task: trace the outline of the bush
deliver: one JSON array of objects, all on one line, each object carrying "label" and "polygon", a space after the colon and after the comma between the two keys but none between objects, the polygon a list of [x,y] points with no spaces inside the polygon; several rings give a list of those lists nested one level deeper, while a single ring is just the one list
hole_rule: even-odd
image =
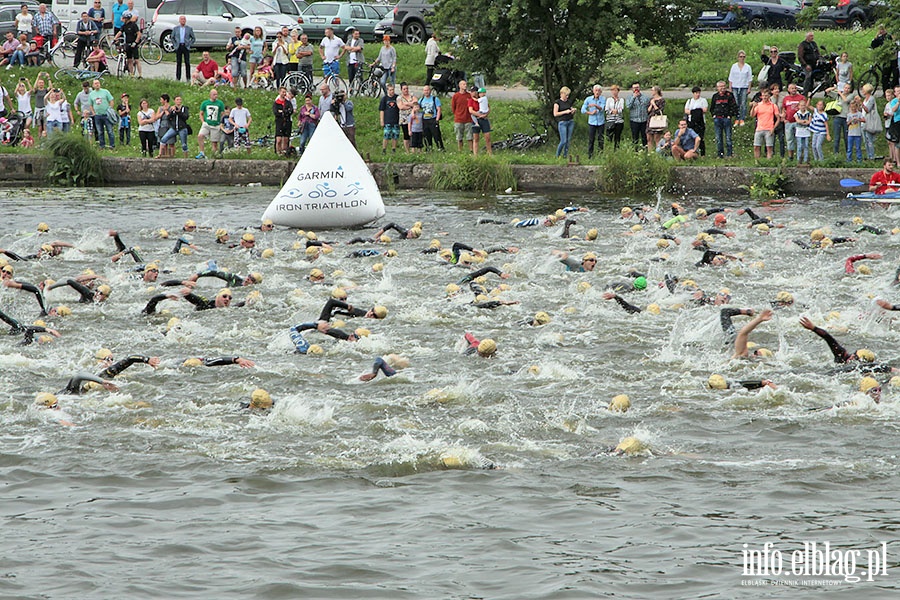
[{"label": "bush", "polygon": [[503,191],[509,188],[515,189],[517,184],[515,177],[508,162],[489,155],[482,155],[476,156],[465,155],[456,157],[456,161],[441,165],[436,165],[430,183],[433,189],[443,191],[461,191],[492,192]]},{"label": "bush", "polygon": [[104,180],[103,169],[100,154],[83,135],[77,132],[73,132],[66,134],[54,134],[50,136],[43,142],[42,147],[51,157],[51,166],[48,172],[48,178],[50,182],[59,185],[78,187],[84,187],[102,184]]},{"label": "bush", "polygon": [[599,187],[608,193],[625,194],[633,195],[654,193],[660,188],[666,188],[671,183],[672,167],[671,162],[653,152],[640,151],[632,152],[623,147],[618,150],[607,147],[602,154],[600,159],[601,169]]},{"label": "bush", "polygon": [[762,169],[754,171],[752,178],[752,182],[750,186],[739,186],[743,189],[747,190],[752,198],[758,200],[765,200],[780,197],[784,197],[786,185],[788,184],[789,179],[782,166],[772,171]]}]

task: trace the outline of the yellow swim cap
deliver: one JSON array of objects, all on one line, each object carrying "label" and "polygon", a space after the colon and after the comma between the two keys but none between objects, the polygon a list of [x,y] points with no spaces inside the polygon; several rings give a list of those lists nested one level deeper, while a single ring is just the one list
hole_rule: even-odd
[{"label": "yellow swim cap", "polygon": [[384,234],[380,236],[379,241],[386,244],[391,242],[391,240],[390,236]]},{"label": "yellow swim cap", "polygon": [[[461,264],[467,264],[473,262],[473,256],[466,252],[460,254],[458,261]],[[452,257],[452,252],[451,255]]]},{"label": "yellow swim cap", "polygon": [[450,260],[454,254],[450,251],[452,250],[445,249],[440,251],[439,255],[442,259],[446,260]]},{"label": "yellow swim cap", "polygon": [[335,287],[331,293],[331,297],[338,300],[345,300],[348,296],[347,292],[341,287]]},{"label": "yellow swim cap", "polygon": [[383,263],[379,263],[372,264],[372,270],[375,272],[379,272],[383,271],[384,267]]},{"label": "yellow swim cap", "polygon": [[219,297],[227,295],[229,296],[233,296],[232,290],[229,288],[223,288],[216,293],[216,297]]},{"label": "yellow swim cap", "polygon": [[190,247],[186,246],[182,246],[180,249],[180,254],[185,255],[190,255],[192,254],[192,250]]},{"label": "yellow swim cap", "polygon": [[441,244],[440,240],[436,239],[432,239],[429,246],[432,249],[439,249],[441,248]]},{"label": "yellow swim cap", "polygon": [[790,292],[784,291],[779,291],[776,296],[776,301],[780,303],[787,304],[791,304],[794,302],[794,298]]},{"label": "yellow swim cap", "polygon": [[539,311],[534,315],[533,323],[537,325],[542,325],[547,324],[551,321],[551,317],[548,313],[543,311]]},{"label": "yellow swim cap", "polygon": [[298,240],[298,241],[293,242],[292,247],[293,250],[297,250],[303,248],[304,244]]},{"label": "yellow swim cap", "polygon": [[306,233],[306,236],[308,240],[314,241],[318,239],[316,233],[312,232],[314,231],[310,231]]},{"label": "yellow swim cap", "polygon": [[593,241],[597,239],[599,234],[599,233],[598,229],[594,228],[588,230],[586,234],[585,239],[589,241]]},{"label": "yellow swim cap", "polygon": [[881,387],[878,381],[872,377],[867,376],[862,378],[859,384],[859,390],[862,392],[867,393],[874,388]]},{"label": "yellow swim cap", "polygon": [[894,376],[889,380],[888,384],[892,387],[900,387],[900,376]]},{"label": "yellow swim cap", "polygon": [[14,269],[12,265],[6,264],[5,264],[0,271],[12,274],[14,273]]},{"label": "yellow swim cap", "polygon": [[398,256],[398,252],[394,249],[389,249],[385,254],[386,257],[393,258]]},{"label": "yellow swim cap", "polygon": [[98,360],[104,360],[112,356],[113,354],[111,350],[107,348],[100,348],[95,354],[95,358]]},{"label": "yellow swim cap", "polygon": [[34,327],[35,326],[40,327],[45,327],[47,326],[46,322],[40,319],[38,319],[33,322]]},{"label": "yellow swim cap", "polygon": [[49,231],[49,226],[46,222],[42,222],[37,225],[37,231],[40,232],[44,233]]},{"label": "yellow swim cap", "polygon": [[319,251],[318,247],[314,246],[311,246],[306,248],[305,253],[307,257],[318,256]]},{"label": "yellow swim cap", "polygon": [[410,363],[409,359],[404,356],[392,353],[384,357],[385,361],[392,367],[398,370],[404,369],[409,367]]},{"label": "yellow swim cap", "polygon": [[228,231],[224,228],[220,228],[216,230],[215,235],[216,238],[219,239],[226,237],[228,235]]},{"label": "yellow swim cap", "polygon": [[324,277],[324,272],[317,268],[315,268],[310,271],[309,276],[310,279],[319,279]]},{"label": "yellow swim cap", "polygon": [[868,362],[874,362],[875,358],[874,352],[868,349],[863,348],[856,351],[856,355],[861,361]]},{"label": "yellow swim cap", "polygon": [[324,349],[320,345],[316,344],[311,344],[307,350],[307,355],[324,355]]},{"label": "yellow swim cap", "polygon": [[857,225],[862,225],[864,222],[862,218],[858,216],[854,217],[853,216],[852,222]]},{"label": "yellow swim cap", "polygon": [[42,244],[40,248],[43,252],[48,253],[52,253],[54,249],[54,247],[50,244]]},{"label": "yellow swim cap", "polygon": [[446,286],[445,291],[445,292],[448,296],[452,296],[460,291],[460,287],[455,284],[451,283]]},{"label": "yellow swim cap", "polygon": [[37,338],[37,342],[40,344],[44,344],[49,343],[53,341],[53,336],[47,335],[41,335]]},{"label": "yellow swim cap", "polygon": [[56,314],[61,317],[65,317],[73,315],[72,309],[65,305],[61,305],[56,308]]},{"label": "yellow swim cap", "polygon": [[379,305],[373,306],[373,313],[377,319],[384,319],[387,315],[388,311],[386,307]]},{"label": "yellow swim cap", "polygon": [[661,310],[659,305],[655,303],[650,303],[652,304],[647,305],[646,310],[649,313],[655,315],[659,315],[661,311]]},{"label": "yellow swim cap", "polygon": [[188,219],[184,224],[184,228],[196,227],[196,223],[193,219]]},{"label": "yellow swim cap", "polygon": [[167,230],[163,228],[162,228],[158,230],[158,236],[162,239],[167,239],[169,238],[169,234]]},{"label": "yellow swim cap", "polygon": [[304,237],[306,236],[306,232],[304,230],[300,229],[299,228],[296,232],[296,235],[299,236]]},{"label": "yellow swim cap", "polygon": [[587,291],[588,290],[592,287],[590,283],[586,281],[582,281],[577,284],[577,291],[582,292],[582,293]]},{"label": "yellow swim cap", "polygon": [[358,338],[368,337],[371,335],[371,331],[369,329],[362,327],[358,327],[360,328],[355,329],[354,333],[357,337]]},{"label": "yellow swim cap", "polygon": [[620,454],[633,455],[637,454],[645,450],[646,446],[641,441],[634,437],[626,437],[615,447],[615,452]]},{"label": "yellow swim cap", "polygon": [[728,383],[722,375],[714,374],[709,377],[708,381],[708,385],[711,389],[720,390],[724,390],[728,388]]},{"label": "yellow swim cap", "polygon": [[639,232],[643,230],[643,228],[641,224],[636,224],[631,227],[631,231],[637,233],[635,232]]},{"label": "yellow swim cap", "polygon": [[613,397],[609,404],[608,409],[612,412],[626,412],[631,406],[630,400],[628,396],[624,394],[620,394]]},{"label": "yellow swim cap", "polygon": [[768,358],[772,358],[775,354],[770,350],[766,348],[758,348],[755,352],[756,355],[762,357]]},{"label": "yellow swim cap", "polygon": [[475,298],[475,301],[479,303],[484,302],[489,300],[488,296],[484,294],[477,294]]},{"label": "yellow swim cap", "polygon": [[582,262],[589,260],[595,260],[597,259],[597,255],[593,252],[589,252],[585,254],[584,254],[582,258]]},{"label": "yellow swim cap", "polygon": [[662,238],[657,241],[656,245],[658,249],[663,249],[668,248],[670,244],[669,240]]},{"label": "yellow swim cap", "polygon": [[340,269],[335,269],[332,273],[332,277],[339,277],[344,275],[344,271]]},{"label": "yellow swim cap", "polygon": [[707,216],[707,212],[706,210],[702,208],[698,208],[695,212],[695,216],[698,218],[706,217]]},{"label": "yellow swim cap", "polygon": [[825,238],[825,236],[824,232],[820,229],[814,229],[810,234],[810,239],[813,241],[819,241]]},{"label": "yellow swim cap", "polygon": [[346,326],[346,322],[344,320],[340,319],[334,319],[332,323],[333,327],[339,329],[340,329]]},{"label": "yellow swim cap", "polygon": [[110,286],[105,284],[98,286],[97,290],[100,294],[107,298],[111,295],[112,290]]},{"label": "yellow swim cap", "polygon": [[497,348],[497,343],[492,339],[488,338],[481,341],[478,345],[477,350],[478,354],[484,357],[490,357],[496,352]]},{"label": "yellow swim cap", "polygon": [[54,394],[47,392],[41,392],[35,395],[35,404],[47,408],[52,408],[57,406],[58,402],[57,398]]},{"label": "yellow swim cap", "polygon": [[633,212],[632,208],[628,207],[629,206],[624,206],[620,211],[620,215],[626,216],[631,215]]},{"label": "yellow swim cap", "polygon": [[255,409],[268,409],[272,407],[273,403],[271,396],[267,391],[261,388],[257,388],[251,393],[250,408]]},{"label": "yellow swim cap", "polygon": [[414,239],[421,237],[422,230],[419,228],[414,227],[408,231],[408,236]]},{"label": "yellow swim cap", "polygon": [[270,248],[266,248],[261,254],[262,259],[269,259],[274,257],[275,253],[274,249]]},{"label": "yellow swim cap", "polygon": [[183,362],[182,366],[190,368],[194,368],[202,366],[203,364],[202,360],[198,358],[188,358]]},{"label": "yellow swim cap", "polygon": [[242,235],[241,238],[242,241],[251,242],[255,242],[255,238],[254,234],[247,232]]},{"label": "yellow swim cap", "polygon": [[181,320],[177,317],[173,317],[168,320],[166,327],[167,332],[171,330],[180,324]]},{"label": "yellow swim cap", "polygon": [[251,272],[248,276],[254,283],[258,284],[262,282],[263,281],[263,277],[261,273],[257,272]]},{"label": "yellow swim cap", "polygon": [[825,238],[821,240],[820,245],[821,248],[824,249],[828,248],[833,247],[834,243],[833,242],[830,238]]},{"label": "yellow swim cap", "polygon": [[758,224],[756,228],[757,232],[761,234],[765,234],[769,233],[770,229],[768,225],[763,223],[762,224]]},{"label": "yellow swim cap", "polygon": [[870,267],[866,265],[860,265],[857,270],[860,274],[865,275],[871,275],[872,271]]}]

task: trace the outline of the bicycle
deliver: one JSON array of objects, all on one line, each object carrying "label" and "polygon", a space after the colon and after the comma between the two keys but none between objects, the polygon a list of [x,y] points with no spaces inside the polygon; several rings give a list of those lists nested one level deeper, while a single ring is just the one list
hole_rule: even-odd
[{"label": "bicycle", "polygon": [[[65,51],[65,46],[63,38],[58,38],[57,43],[51,48],[47,42],[42,42],[39,48],[38,64],[42,65],[46,62],[56,67],[55,60],[57,55],[66,58]],[[34,38],[37,39],[39,35]]]},{"label": "bicycle", "polygon": [[88,69],[81,69],[72,67],[74,68],[63,68],[58,70],[54,75],[54,79],[58,79],[64,76],[73,78],[81,81],[97,79],[102,79],[104,75],[108,75],[108,71],[99,72]]},{"label": "bicycle", "polygon": [[379,78],[383,75],[383,70],[379,67],[369,69],[367,78],[363,78],[363,67],[361,64],[349,86],[350,95],[378,98],[386,94],[386,91]]},{"label": "bicycle", "polygon": [[858,85],[858,89],[862,89],[864,85],[869,84],[873,87],[873,96],[883,81],[883,71],[880,65],[875,63],[870,66],[870,68],[857,78]]},{"label": "bicycle", "polygon": [[524,151],[536,148],[546,143],[547,139],[547,127],[541,134],[533,122],[531,125],[535,135],[530,135],[522,133],[513,133],[507,139],[492,144],[492,150],[501,150]]},{"label": "bicycle", "polygon": [[282,81],[282,85],[289,90],[296,97],[301,97],[308,93],[312,93],[313,89],[314,91],[312,78],[306,72],[300,71],[296,71],[287,74]]},{"label": "bicycle", "polygon": [[349,87],[345,81],[334,71],[331,64],[327,63],[323,65],[323,78],[316,83],[313,89],[319,89],[324,85],[328,85],[333,93],[336,92],[342,92],[346,95],[349,91]]},{"label": "bicycle", "polygon": [[154,65],[159,64],[162,60],[163,51],[161,46],[154,40],[152,31],[153,25],[151,22],[142,33],[141,39],[138,43],[139,54],[142,61],[150,65]]}]

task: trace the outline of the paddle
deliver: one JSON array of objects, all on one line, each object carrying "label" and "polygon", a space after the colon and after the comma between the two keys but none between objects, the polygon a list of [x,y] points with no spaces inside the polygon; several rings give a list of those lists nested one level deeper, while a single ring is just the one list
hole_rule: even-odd
[{"label": "paddle", "polygon": [[846,188],[857,187],[861,186],[866,185],[865,183],[854,179],[849,178],[845,178],[840,180],[840,186]]}]

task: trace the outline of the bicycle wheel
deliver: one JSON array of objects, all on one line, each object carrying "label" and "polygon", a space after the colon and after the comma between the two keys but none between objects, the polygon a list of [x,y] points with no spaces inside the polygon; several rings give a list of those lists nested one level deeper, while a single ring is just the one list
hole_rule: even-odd
[{"label": "bicycle wheel", "polygon": [[121,78],[126,74],[126,61],[124,53],[120,53],[117,59],[116,64],[116,77]]},{"label": "bicycle wheel", "polygon": [[386,93],[380,82],[375,80],[369,80],[365,82],[364,81],[362,94],[367,97],[375,98],[379,98]]},{"label": "bicycle wheel", "polygon": [[119,49],[117,45],[114,41],[115,36],[111,34],[104,34],[100,39],[100,46],[107,56],[114,59],[118,57],[119,53]]},{"label": "bicycle wheel", "polygon": [[864,85],[869,84],[873,86],[873,96],[881,83],[881,75],[877,67],[873,66],[858,78],[858,88],[861,89]]},{"label": "bicycle wheel", "polygon": [[362,91],[364,86],[364,82],[358,77],[355,77],[349,84],[349,94],[352,96],[357,96],[362,95]]},{"label": "bicycle wheel", "polygon": [[64,76],[71,77],[75,78],[77,76],[73,73],[74,69],[66,68],[62,68],[57,71],[54,76],[54,79],[58,79]]},{"label": "bicycle wheel", "polygon": [[146,64],[155,65],[160,63],[162,59],[162,48],[154,41],[148,39],[140,45],[140,57]]},{"label": "bicycle wheel", "polygon": [[344,80],[338,76],[332,75],[322,81],[327,82],[333,93],[336,92],[343,92],[346,96],[349,92],[349,87],[345,80]]},{"label": "bicycle wheel", "polygon": [[304,95],[312,91],[312,83],[307,75],[302,72],[291,72],[283,80],[282,85],[291,90],[294,95]]},{"label": "bicycle wheel", "polygon": [[64,58],[73,58],[75,54],[75,48],[77,41],[77,34],[67,32],[62,36],[63,43],[59,50]]}]

